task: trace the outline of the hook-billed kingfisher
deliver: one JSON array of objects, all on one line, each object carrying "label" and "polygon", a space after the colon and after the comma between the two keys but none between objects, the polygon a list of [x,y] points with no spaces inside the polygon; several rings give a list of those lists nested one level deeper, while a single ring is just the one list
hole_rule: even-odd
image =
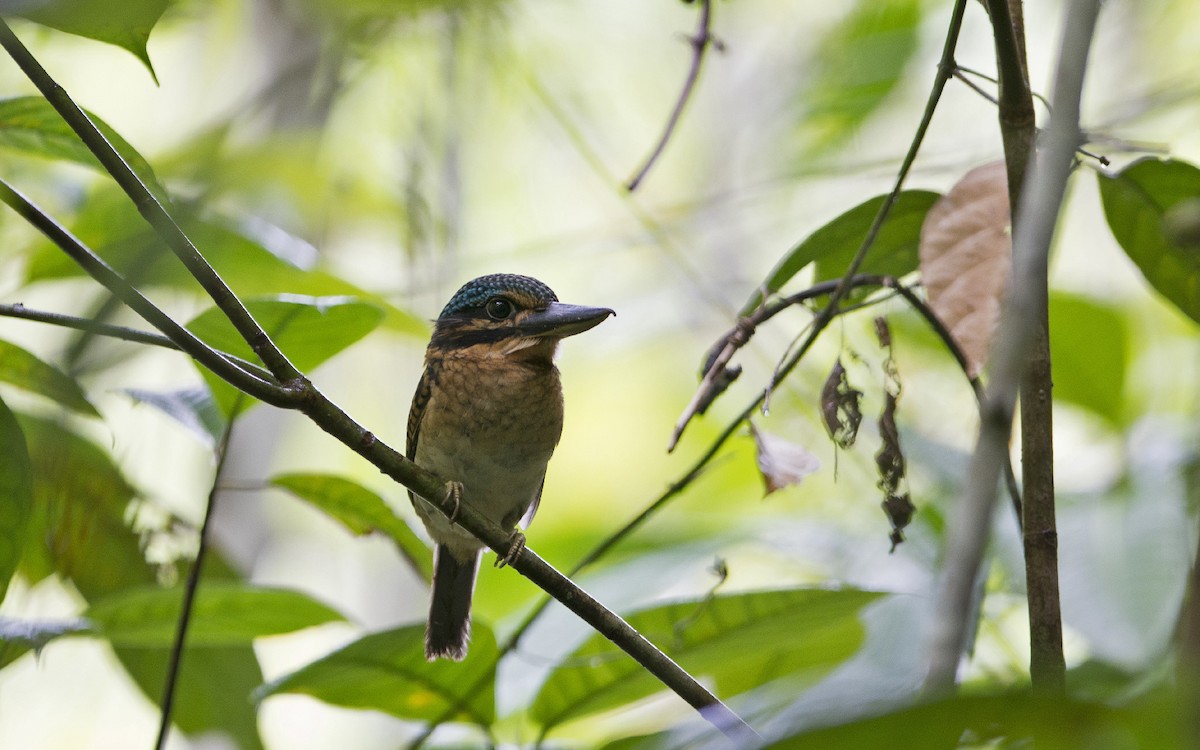
[{"label": "hook-billed kingfisher", "polygon": [[[525,543],[516,526],[522,520],[527,527],[540,501],[548,461],[559,440],[563,422],[563,399],[559,372],[553,361],[559,340],[593,328],[614,312],[608,308],[562,304],[547,285],[529,276],[496,274],[473,279],[456,292],[437,318],[425,358],[425,368],[411,405],[407,433],[407,458],[452,482],[455,503],[466,503],[514,535],[509,555],[496,564],[513,560]],[[422,497],[408,493],[435,546],[433,580],[425,646],[426,658],[461,660],[466,655],[470,629],[470,609],[483,543]]]}]

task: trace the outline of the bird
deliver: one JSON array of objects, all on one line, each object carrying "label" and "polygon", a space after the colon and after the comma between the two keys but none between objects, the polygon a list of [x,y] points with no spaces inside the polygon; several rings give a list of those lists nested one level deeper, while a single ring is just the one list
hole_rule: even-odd
[{"label": "bird", "polygon": [[[450,481],[455,504],[466,503],[513,535],[509,553],[496,564],[512,562],[525,544],[518,522],[527,528],[540,502],[547,466],[562,433],[563,398],[559,371],[553,362],[560,340],[593,328],[615,312],[609,308],[562,304],[548,285],[532,277],[514,274],[491,274],[468,281],[450,298],[435,323],[408,418],[406,456],[418,465]],[[434,543],[434,569],[425,642],[425,658],[460,661],[466,656],[470,634],[470,607],[484,543],[424,498],[409,491],[410,500]]]}]

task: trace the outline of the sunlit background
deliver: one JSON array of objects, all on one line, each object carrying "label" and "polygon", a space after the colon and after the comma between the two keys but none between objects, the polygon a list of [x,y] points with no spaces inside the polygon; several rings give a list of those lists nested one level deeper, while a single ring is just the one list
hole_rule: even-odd
[{"label": "sunlit background", "polygon": [[[828,36],[852,4],[741,0],[715,3],[713,29],[721,48],[710,53],[678,130],[639,191],[623,189],[659,136],[689,66],[697,8],[681,2],[211,0],[176,3],[154,30],[148,49],[158,81],[127,51],[26,24],[13,27],[65,89],[143,153],[179,201],[215,214],[293,262],[322,267],[389,300],[413,319],[373,334],[312,374],[322,389],[387,443],[400,448],[431,320],[461,282],[498,270],[537,276],[569,302],[613,307],[619,315],[561,347],[568,418],[528,543],[562,570],[666,490],[762,387],[806,318],[781,315],[738,356],[746,372],[668,455],[670,431],[694,389],[702,358],[780,255],[835,215],[890,188],[934,75],[950,3],[901,2],[918,22],[896,87],[870,116],[823,111],[822,66],[852,64]],[[705,474],[579,583],[617,611],[680,594],[701,594],[717,584],[714,560],[729,568],[722,592],[800,584],[849,585],[901,593],[867,612],[868,643],[857,657],[796,696],[789,720],[801,725],[918,685],[946,508],[953,502],[976,428],[973,396],[952,360],[902,303],[891,302],[834,324],[754,423],[816,453],[823,467],[800,485],[765,497],[748,432],[741,432]],[[1193,550],[1198,432],[1200,353],[1195,325],[1157,298],[1108,234],[1094,186],[1096,162],[1085,159],[1072,189],[1053,259],[1054,286],[1110,310],[1122,331],[1124,383],[1115,420],[1066,403],[1054,412],[1067,664],[1095,658],[1131,671],[1152,670],[1164,657]],[[405,493],[301,417],[259,406],[236,427],[214,522],[215,545],[256,582],[298,588],[342,611],[351,622],[263,640],[255,646],[269,680],[367,632],[424,620],[426,589],[384,539],[353,537],[335,522],[264,483],[285,471],[337,472],[375,489],[411,518]],[[1187,0],[1111,0],[1105,4],[1084,99],[1084,127],[1116,166],[1145,149],[1200,162],[1200,6]],[[105,422],[80,426],[112,453],[145,499],[130,518],[151,528],[170,512],[198,525],[214,469],[210,445],[120,389],[175,388],[201,380],[183,356],[98,342],[77,360]],[[159,718],[101,641],[62,640],[0,672],[0,748],[148,748]],[[1020,544],[1008,508],[1000,507],[977,651],[965,679],[1023,680],[1028,658]],[[267,748],[395,748],[417,728],[380,713],[340,709],[297,695],[265,701],[259,725]],[[881,405],[880,354],[869,319],[891,314],[903,391],[898,415],[918,514],[893,555],[876,483],[874,417]],[[952,80],[908,185],[943,192],[967,169],[1001,156],[994,106]],[[0,230],[0,298],[87,316],[103,301],[94,285],[79,278],[26,281],[25,253],[33,233],[6,212]],[[522,704],[548,667],[589,632],[558,607],[540,623],[501,674],[500,711]],[[106,186],[90,172],[3,154],[5,176],[68,222]],[[817,392],[839,351],[865,399],[861,445],[836,455],[819,420]],[[484,566],[476,594],[475,616],[503,634],[538,596],[518,575]],[[1028,50],[1034,89],[1047,95],[1063,7],[1053,2],[1027,5]],[[54,578],[12,588],[0,613],[31,618],[77,615],[78,596]],[[985,11],[972,2],[957,56],[961,66],[995,71]],[[5,318],[0,333],[51,361],[62,361],[69,334]],[[623,734],[688,715],[683,703],[663,698],[620,719]],[[190,533],[153,533],[149,552],[168,560],[195,545]],[[583,748],[612,732],[601,717],[555,732]],[[7,59],[0,61],[0,94],[30,94],[33,88]],[[163,292],[155,298],[184,320],[203,309],[192,296]],[[175,734],[170,747],[224,748],[222,741]],[[1087,359],[1061,363],[1087,378]]]}]

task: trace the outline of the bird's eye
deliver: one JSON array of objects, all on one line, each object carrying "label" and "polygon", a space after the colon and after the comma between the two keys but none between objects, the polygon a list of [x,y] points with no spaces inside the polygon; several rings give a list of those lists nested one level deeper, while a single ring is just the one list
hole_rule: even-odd
[{"label": "bird's eye", "polygon": [[497,297],[489,300],[486,304],[485,309],[489,317],[495,320],[504,320],[511,316],[514,310],[512,303],[504,298]]}]

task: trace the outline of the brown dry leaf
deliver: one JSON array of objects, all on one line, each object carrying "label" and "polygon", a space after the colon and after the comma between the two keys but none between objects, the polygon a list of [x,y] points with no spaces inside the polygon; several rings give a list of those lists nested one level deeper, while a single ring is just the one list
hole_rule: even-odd
[{"label": "brown dry leaf", "polygon": [[971,170],[930,209],[923,224],[919,247],[920,269],[930,306],[948,329],[966,357],[970,376],[978,375],[986,361],[997,324],[1012,265],[1011,224],[1005,166],[1003,161],[995,161]]},{"label": "brown dry leaf", "polygon": [[832,439],[839,448],[848,449],[854,444],[862,417],[860,407],[862,392],[852,387],[848,380],[847,374],[839,358],[832,369],[822,389],[820,406],[824,423]]},{"label": "brown dry leaf", "polygon": [[756,448],[756,462],[765,482],[766,495],[790,485],[798,484],[803,478],[820,469],[820,460],[816,455],[802,446],[772,434],[761,431],[751,422],[750,427]]}]

